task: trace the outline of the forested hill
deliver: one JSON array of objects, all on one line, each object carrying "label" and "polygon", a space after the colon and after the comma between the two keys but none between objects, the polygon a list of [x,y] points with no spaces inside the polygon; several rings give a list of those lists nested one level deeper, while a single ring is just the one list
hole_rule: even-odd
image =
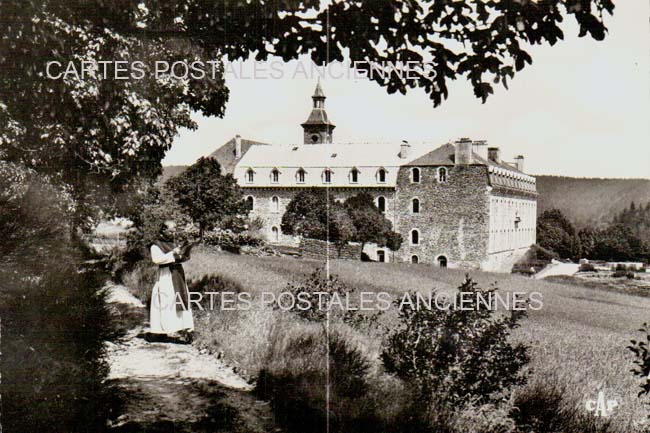
[{"label": "forested hill", "polygon": [[615,179],[593,178],[576,178],[556,176],[541,176],[536,176],[539,196],[538,201],[538,212],[553,208],[558,208],[573,222],[579,225],[608,222],[624,209],[629,207],[631,203],[644,204],[650,202],[650,179]]}]

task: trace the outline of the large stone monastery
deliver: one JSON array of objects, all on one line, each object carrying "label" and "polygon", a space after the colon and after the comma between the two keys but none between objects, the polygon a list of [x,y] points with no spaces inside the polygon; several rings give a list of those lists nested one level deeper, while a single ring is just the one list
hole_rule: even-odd
[{"label": "large stone monastery", "polygon": [[269,145],[236,137],[211,154],[222,163],[224,170],[233,174],[252,206],[252,216],[259,217],[264,221],[268,242],[295,245],[296,239],[281,232],[281,220],[287,205],[300,189],[315,187],[329,188],[336,199],[344,200],[365,190],[375,198],[376,205],[393,224],[394,230],[402,234],[404,241],[399,251],[392,253],[376,246],[368,246],[365,251],[370,257],[380,261],[392,260],[441,266],[476,268],[495,271],[509,271],[515,261],[524,254],[536,240],[536,208],[537,196],[535,178],[524,173],[524,156],[517,156],[512,164],[502,161],[498,147],[489,147],[485,141],[475,141],[465,138],[438,147],[410,144],[405,141],[392,145],[338,144],[333,141],[334,125],[325,111],[325,96],[319,83],[313,96],[313,109],[303,125],[305,143],[297,145]]}]

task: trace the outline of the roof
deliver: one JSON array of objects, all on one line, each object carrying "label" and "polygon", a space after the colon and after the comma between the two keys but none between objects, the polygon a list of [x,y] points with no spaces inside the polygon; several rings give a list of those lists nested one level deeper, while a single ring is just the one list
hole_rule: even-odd
[{"label": "roof", "polygon": [[308,118],[305,122],[301,124],[302,126],[311,125],[328,125],[334,127],[335,125],[330,121],[326,112],[324,108],[313,108]]},{"label": "roof", "polygon": [[319,80],[315,89],[315,91],[313,97],[316,98],[324,98],[326,97],[324,93],[320,84],[320,80]]},{"label": "roof", "polygon": [[[222,168],[222,173],[227,174],[225,173],[233,174],[237,161],[235,157],[235,137],[225,143],[215,151],[208,156],[217,159]],[[246,154],[252,146],[268,146],[267,143],[241,138],[241,148],[242,156]]]},{"label": "roof", "polygon": [[[237,164],[234,175],[242,186],[246,186],[245,175],[250,168],[254,171],[254,182],[248,185],[253,187],[270,186],[298,187],[306,185],[312,186],[324,184],[323,173],[328,167],[332,172],[331,186],[395,187],[399,167],[405,164],[409,159],[403,159],[399,157],[401,142],[394,143],[361,143],[277,146],[252,146]],[[422,156],[431,147],[424,144],[411,145],[410,158]],[[296,174],[301,167],[305,172],[305,184],[296,184]],[[353,167],[359,171],[358,181],[352,185],[348,177]],[[385,182],[377,182],[378,171],[383,168],[386,173]],[[271,182],[271,171],[276,168],[279,172],[278,182]]]}]

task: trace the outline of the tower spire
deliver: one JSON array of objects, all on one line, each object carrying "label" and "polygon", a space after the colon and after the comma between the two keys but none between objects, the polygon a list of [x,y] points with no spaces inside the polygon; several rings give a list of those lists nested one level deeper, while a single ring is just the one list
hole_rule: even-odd
[{"label": "tower spire", "polygon": [[312,110],[308,118],[302,125],[304,133],[304,144],[320,144],[332,142],[332,135],[335,125],[329,119],[325,109],[325,101],[326,97],[321,86],[319,77],[313,96],[312,94],[313,105]]}]

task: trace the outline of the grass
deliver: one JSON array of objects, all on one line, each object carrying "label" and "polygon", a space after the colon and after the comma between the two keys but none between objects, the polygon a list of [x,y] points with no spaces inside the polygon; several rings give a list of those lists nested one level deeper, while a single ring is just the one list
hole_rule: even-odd
[{"label": "grass", "polygon": [[[530,385],[517,391],[520,395],[533,393],[538,383],[556,383],[562,385],[566,412],[577,412],[589,415],[585,409],[586,402],[597,398],[599,390],[603,390],[606,398],[618,400],[619,407],[608,419],[610,426],[606,431],[625,432],[645,431],[641,423],[647,419],[648,409],[637,397],[638,383],[630,372],[633,360],[625,348],[641,324],[649,319],[650,299],[619,293],[591,289],[577,285],[530,279],[524,276],[435,268],[424,265],[367,263],[343,261],[331,261],[330,270],[343,282],[362,291],[385,291],[397,296],[406,291],[428,291],[434,289],[451,293],[461,282],[467,272],[482,288],[495,285],[503,292],[540,292],[544,303],[542,310],[531,312],[513,337],[531,345]],[[269,309],[254,309],[247,311],[216,311],[200,315],[197,325],[198,340],[209,347],[215,347],[253,377],[269,362],[266,355],[273,352],[273,345],[295,326],[293,315]],[[218,274],[252,292],[285,290],[289,281],[301,279],[315,269],[324,266],[324,262],[276,257],[241,256],[198,249],[186,266],[187,278],[196,280],[207,274]],[[367,338],[367,355],[377,357],[382,343],[378,338]],[[383,319],[389,329],[393,324],[390,313]]]}]

